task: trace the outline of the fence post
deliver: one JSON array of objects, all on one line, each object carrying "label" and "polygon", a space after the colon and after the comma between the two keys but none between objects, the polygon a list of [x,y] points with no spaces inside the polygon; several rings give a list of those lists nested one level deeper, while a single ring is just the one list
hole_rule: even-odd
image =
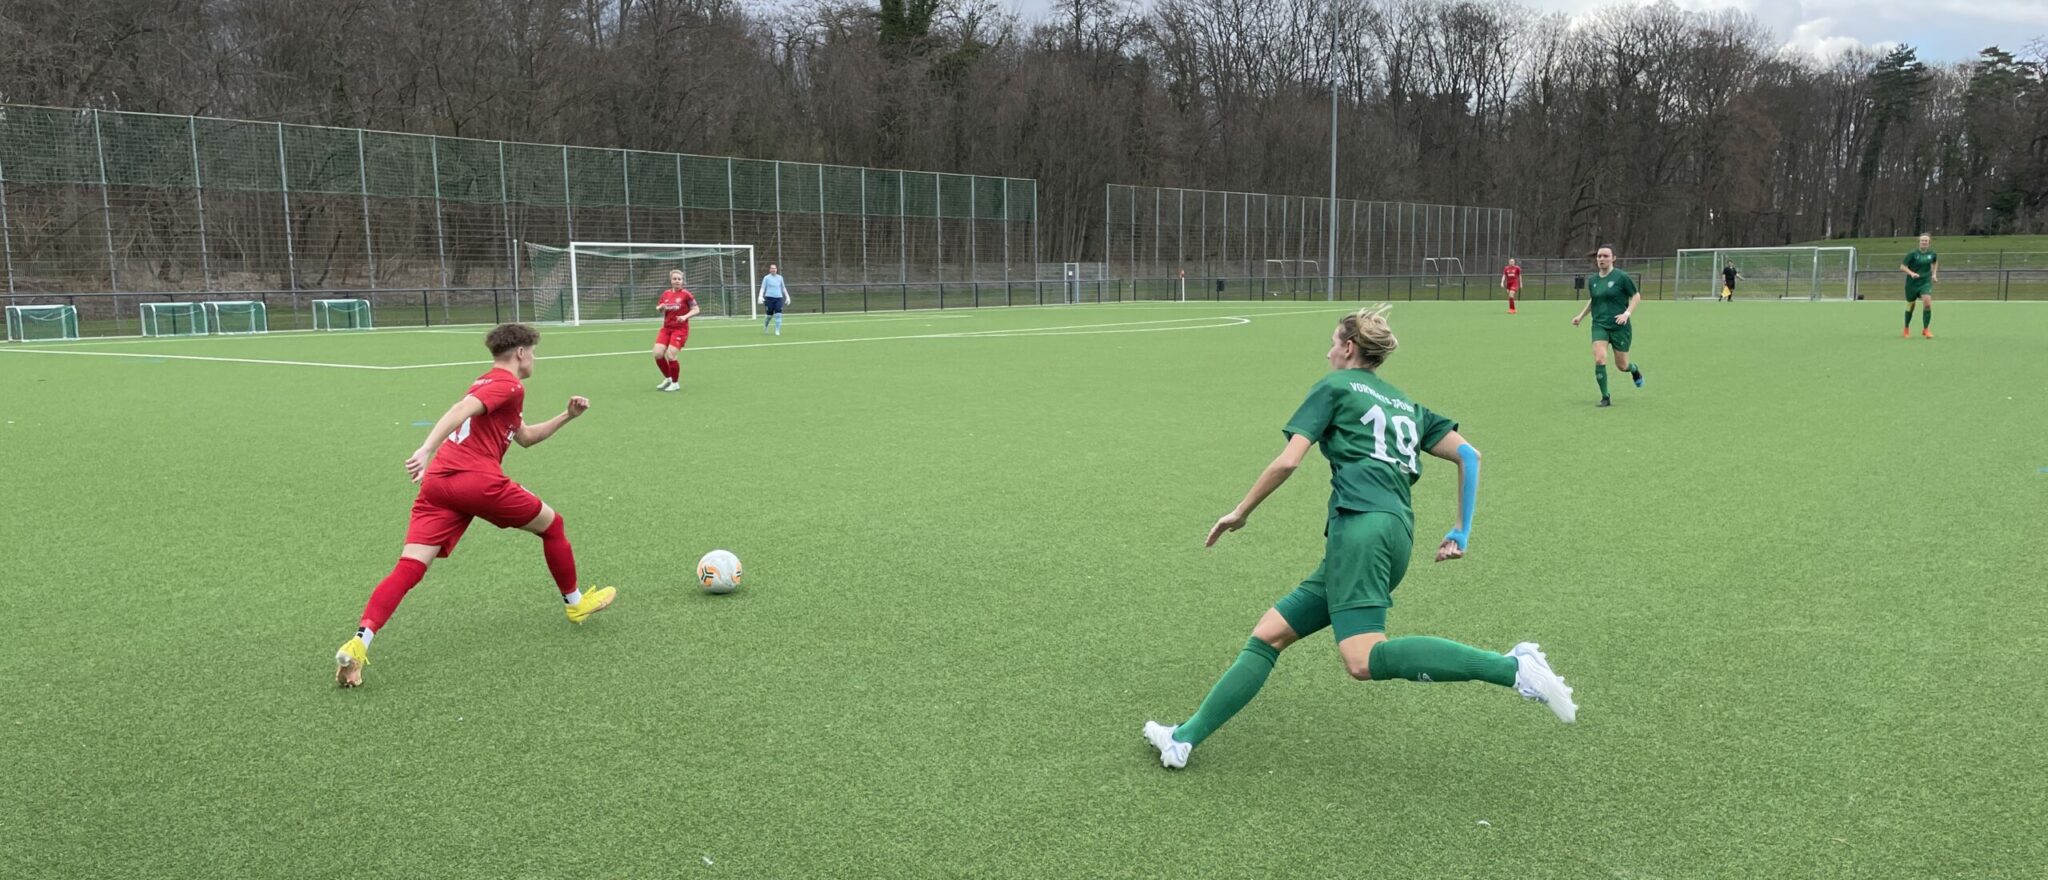
[{"label": "fence post", "polygon": [[111,212],[108,181],[100,121],[100,111],[92,110],[97,160],[102,194],[103,220],[103,230],[105,234],[106,253],[109,270],[109,290],[119,290],[117,273],[116,256],[111,230]]},{"label": "fence post", "polygon": [[15,283],[12,267],[11,235],[9,228],[5,194],[5,164],[0,162],[0,260],[4,260],[4,268],[7,284],[7,292],[10,296],[9,305],[13,304],[12,297],[15,292]]},{"label": "fence post", "polygon": [[449,286],[449,270],[447,259],[443,215],[443,199],[438,164],[438,136],[434,136],[430,141],[430,159],[435,196],[435,210],[437,249],[441,273],[441,285],[444,290]]},{"label": "fence post", "polygon": [[[205,290],[213,290],[210,269],[210,256],[207,241],[207,228],[201,168],[197,147],[196,120],[188,115],[188,142],[194,177],[193,189],[198,223],[199,241],[202,263],[202,285]],[[4,193],[0,193],[0,226],[4,226]]]},{"label": "fence post", "polygon": [[[505,237],[508,245],[507,250],[512,287],[514,315],[514,321],[519,320],[520,304],[519,239],[514,235],[509,210],[507,175],[504,157],[504,141],[497,141],[497,147],[500,182],[500,197],[501,215]],[[495,300],[494,295],[494,318],[498,318]]]},{"label": "fence post", "polygon": [[[630,243],[634,241],[632,230],[632,206],[630,184],[630,152],[622,149],[619,152],[621,158],[622,198],[625,203],[624,208],[624,226],[626,241]],[[681,184],[678,180],[679,189]]]},{"label": "fence post", "polygon": [[361,201],[365,250],[368,265],[367,272],[369,288],[373,290],[377,289],[376,263],[372,238],[372,230],[368,207],[366,161],[364,141],[366,133],[361,129],[357,129],[359,177],[359,190]]},{"label": "fence post", "polygon": [[870,279],[868,260],[868,214],[867,189],[868,169],[862,168],[860,172],[860,229],[861,251],[861,281],[863,285],[863,311],[866,311],[866,285]]},{"label": "fence post", "polygon": [[291,220],[291,209],[286,149],[284,142],[282,122],[276,124],[281,194],[288,264],[288,288],[294,291],[298,290],[293,232]]}]

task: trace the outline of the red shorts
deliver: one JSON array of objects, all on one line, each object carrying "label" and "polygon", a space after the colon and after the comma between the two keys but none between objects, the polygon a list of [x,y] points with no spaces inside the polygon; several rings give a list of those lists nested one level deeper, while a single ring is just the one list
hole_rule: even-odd
[{"label": "red shorts", "polygon": [[480,517],[498,528],[514,528],[526,525],[540,514],[544,505],[536,496],[502,474],[463,471],[428,475],[415,501],[404,542],[439,547],[439,556],[448,557],[474,518]]},{"label": "red shorts", "polygon": [[678,328],[663,328],[657,333],[656,344],[665,347],[681,348],[685,346],[689,335],[689,327],[686,325]]}]

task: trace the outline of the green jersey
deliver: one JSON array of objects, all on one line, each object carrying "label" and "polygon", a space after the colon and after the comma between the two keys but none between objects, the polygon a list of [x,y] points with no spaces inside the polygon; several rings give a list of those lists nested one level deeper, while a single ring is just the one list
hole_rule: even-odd
[{"label": "green jersey", "polygon": [[1637,294],[1639,289],[1632,277],[1616,267],[1603,276],[1596,273],[1586,280],[1591,304],[1591,315],[1597,327],[1611,330],[1622,326],[1615,321],[1615,317],[1628,309],[1631,298]]},{"label": "green jersey", "polygon": [[1938,255],[1933,250],[1921,251],[1916,248],[1903,258],[1902,265],[1921,277],[1915,278],[1908,276],[1905,283],[1906,292],[1914,296],[1931,293],[1932,277],[1932,270],[1938,262]]},{"label": "green jersey", "polygon": [[1413,529],[1410,487],[1419,479],[1426,451],[1457,427],[1456,423],[1409,400],[1405,394],[1369,370],[1357,369],[1332,372],[1317,382],[1285,427],[1284,434],[1307,437],[1318,444],[1332,469],[1329,514],[1387,512],[1398,516]]}]

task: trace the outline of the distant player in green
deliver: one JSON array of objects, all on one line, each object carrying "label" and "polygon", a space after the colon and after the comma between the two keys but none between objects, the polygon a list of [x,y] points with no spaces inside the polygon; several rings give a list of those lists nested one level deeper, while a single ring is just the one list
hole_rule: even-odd
[{"label": "distant player in green", "polygon": [[1449,419],[1415,403],[1375,373],[1398,344],[1385,319],[1385,305],[1348,315],[1337,324],[1326,357],[1333,371],[1317,382],[1285,427],[1286,447],[1263,471],[1239,505],[1212,525],[1204,545],[1211,546],[1225,533],[1243,528],[1252,512],[1294,472],[1312,444],[1320,445],[1332,471],[1323,561],[1301,585],[1263,614],[1239,656],[1188,720],[1174,727],[1146,721],[1142,732],[1166,768],[1184,768],[1192,750],[1252,700],[1267,678],[1281,651],[1305,636],[1330,627],[1347,671],[1356,680],[1447,682],[1477,680],[1514,688],[1525,697],[1545,703],[1567,724],[1576,718],[1571,689],[1550,667],[1536,643],[1522,642],[1503,655],[1438,638],[1413,636],[1389,639],[1384,632],[1392,593],[1406,573],[1414,543],[1410,488],[1420,477],[1423,452],[1459,464],[1461,523],[1447,534],[1435,553],[1438,562],[1464,557],[1476,504],[1480,456]]},{"label": "distant player in green", "polygon": [[1644,386],[1644,375],[1639,363],[1632,363],[1630,359],[1633,326],[1631,322],[1633,311],[1640,302],[1641,296],[1634,278],[1614,266],[1615,257],[1613,245],[1603,245],[1595,254],[1597,273],[1588,280],[1588,303],[1571,322],[1576,327],[1591,312],[1594,322],[1591,334],[1596,379],[1601,395],[1597,407],[1610,407],[1606,362],[1611,348],[1617,367],[1630,374],[1636,387]]},{"label": "distant player in green", "polygon": [[1901,338],[1910,337],[1910,327],[1916,299],[1922,307],[1923,338],[1932,338],[1931,327],[1932,286],[1938,280],[1938,255],[1931,249],[1931,235],[1923,233],[1919,236],[1917,249],[1908,253],[1901,262],[1900,270],[1907,276],[1904,287],[1907,304]]}]

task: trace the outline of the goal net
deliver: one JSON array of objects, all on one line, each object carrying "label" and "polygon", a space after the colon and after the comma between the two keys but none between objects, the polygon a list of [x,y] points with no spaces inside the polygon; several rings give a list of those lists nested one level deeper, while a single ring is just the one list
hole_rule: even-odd
[{"label": "goal net", "polygon": [[683,272],[685,288],[697,299],[702,317],[754,316],[756,312],[754,247],[749,245],[573,242],[566,248],[527,243],[536,320],[565,322],[647,320],[661,317],[656,307],[674,269]]},{"label": "goal net", "polygon": [[264,303],[259,301],[211,301],[203,303],[209,326],[214,334],[259,334],[268,332],[267,309]]},{"label": "goal net", "polygon": [[1788,300],[1855,299],[1857,256],[1856,247],[1802,247],[1700,248],[1678,250],[1674,281],[1674,298],[1713,299],[1721,296],[1725,281],[1724,271],[1732,266],[1738,275],[1732,293],[1738,299]]},{"label": "goal net", "polygon": [[372,329],[373,325],[371,304],[365,299],[355,298],[351,299],[316,299],[312,301],[312,324],[314,330]]},{"label": "goal net", "polygon": [[140,327],[143,335],[153,337],[206,335],[208,331],[205,311],[199,303],[183,302],[149,302],[140,304]]},{"label": "goal net", "polygon": [[8,341],[35,341],[80,338],[78,316],[75,307],[68,305],[27,305],[5,307]]},{"label": "goal net", "polygon": [[1319,293],[1322,289],[1323,279],[1319,261],[1306,259],[1268,259],[1263,261],[1265,291],[1270,295],[1280,294],[1289,295],[1297,294],[1309,288]]}]

